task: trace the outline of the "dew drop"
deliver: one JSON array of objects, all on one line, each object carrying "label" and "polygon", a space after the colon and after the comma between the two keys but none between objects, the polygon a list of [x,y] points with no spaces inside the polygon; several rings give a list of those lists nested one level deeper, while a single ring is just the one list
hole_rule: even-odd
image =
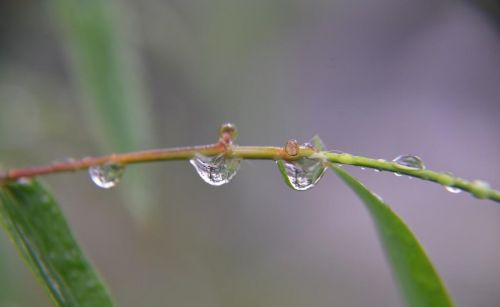
[{"label": "dew drop", "polygon": [[[286,175],[291,186],[295,190],[303,191],[314,187],[317,182],[321,179],[326,170],[323,159],[320,157],[316,157],[312,158],[313,154],[311,157],[304,157],[297,160],[289,161],[278,161],[283,163],[284,169],[282,169],[279,163],[280,170]],[[315,136],[308,142],[300,145],[311,149],[318,153],[325,148],[323,143],[319,137]],[[341,166],[339,163],[337,166]]]},{"label": "dew drop", "polygon": [[310,189],[320,180],[324,173],[326,169],[323,164],[320,160],[305,157],[295,161],[283,161],[285,172],[293,189],[301,191]]},{"label": "dew drop", "polygon": [[236,174],[240,166],[240,159],[231,158],[227,158],[223,155],[220,155],[212,157],[208,157],[201,155],[197,155],[189,161],[193,166],[201,178],[207,183],[214,186],[220,186],[229,182]]},{"label": "dew drop", "polygon": [[473,184],[481,188],[486,189],[490,189],[490,184],[488,182],[481,180],[475,180],[474,179]]},{"label": "dew drop", "polygon": [[397,157],[392,161],[402,166],[404,166],[412,169],[419,170],[425,169],[425,166],[421,158],[417,156],[411,155],[401,155]]},{"label": "dew drop", "polygon": [[451,186],[445,186],[445,189],[449,192],[454,194],[458,194],[459,193],[463,191],[459,188]]},{"label": "dew drop", "polygon": [[120,181],[124,173],[125,169],[123,165],[115,163],[105,163],[107,164],[96,165],[89,168],[89,174],[91,179],[97,186],[101,188],[108,189],[113,187],[117,185]]},{"label": "dew drop", "polygon": [[[401,155],[392,160],[399,165],[411,169],[416,170],[420,170],[425,169],[425,166],[421,158],[417,156],[411,155]],[[402,174],[395,172],[397,173],[393,173],[397,176],[402,176]]]}]

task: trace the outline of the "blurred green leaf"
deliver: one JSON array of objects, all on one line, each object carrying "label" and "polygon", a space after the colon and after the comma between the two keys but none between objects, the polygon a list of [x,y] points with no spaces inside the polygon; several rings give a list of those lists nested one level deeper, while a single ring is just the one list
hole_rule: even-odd
[{"label": "blurred green leaf", "polygon": [[[74,67],[75,78],[79,81],[89,125],[105,152],[122,152],[143,149],[152,147],[153,134],[152,130],[150,108],[144,86],[136,48],[130,40],[133,36],[126,24],[134,19],[127,15],[125,4],[118,1],[80,0],[52,0],[51,4],[63,33],[69,57]],[[124,201],[134,217],[143,220],[148,217],[148,209],[152,204],[151,195],[152,177],[146,175],[142,168],[127,171],[127,179],[123,181],[125,197]]]},{"label": "blurred green leaf", "polygon": [[383,246],[385,253],[403,297],[407,305],[413,307],[421,307],[426,306],[441,307],[454,306],[444,285],[426,254],[424,250],[408,227],[389,206],[357,180],[345,171],[333,165],[332,168],[345,183],[353,190],[366,206],[370,213],[373,219]]},{"label": "blurred green leaf", "polygon": [[113,306],[112,301],[103,284],[73,237],[61,210],[51,194],[38,181],[34,181],[19,183],[10,181],[0,188],[0,221],[27,264],[49,293],[56,306]]}]

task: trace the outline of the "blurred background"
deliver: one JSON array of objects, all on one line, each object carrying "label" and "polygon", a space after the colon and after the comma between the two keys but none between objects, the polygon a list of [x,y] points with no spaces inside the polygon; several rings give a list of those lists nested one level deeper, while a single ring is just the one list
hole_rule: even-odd
[{"label": "blurred background", "polygon": [[[291,138],[304,142],[317,132],[329,148],[389,160],[403,153],[422,156],[428,168],[451,172],[468,179],[483,179],[500,189],[500,67],[499,4],[495,1],[368,1],[230,0],[192,1],[72,0],[24,1],[3,0],[0,5],[0,168],[40,164],[67,158],[160,147],[202,144],[216,141],[219,124],[233,121],[240,130],[238,142],[243,145],[281,145]],[[92,184],[85,172],[44,177],[60,202],[79,241],[108,284],[118,306],[288,306],[400,306],[399,297],[371,221],[361,202],[330,172],[314,189],[300,193],[287,188],[272,161],[244,161],[238,175],[227,185],[213,188],[202,181],[186,161],[130,166],[120,187],[103,191]],[[500,206],[494,202],[477,200],[466,194],[450,194],[438,185],[383,173],[347,168],[393,207],[415,232],[444,279],[458,306],[495,306],[500,300]],[[0,306],[48,306],[48,300],[2,232],[0,243]]]}]

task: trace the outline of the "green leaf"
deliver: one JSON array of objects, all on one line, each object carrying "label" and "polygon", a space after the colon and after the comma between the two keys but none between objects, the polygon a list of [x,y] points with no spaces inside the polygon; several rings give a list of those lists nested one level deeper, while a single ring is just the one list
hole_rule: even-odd
[{"label": "green leaf", "polygon": [[[150,107],[142,76],[138,53],[126,22],[135,18],[127,16],[134,11],[127,11],[120,1],[83,0],[50,0],[49,4],[62,31],[67,53],[71,62],[75,79],[79,82],[86,119],[90,122],[86,125],[92,129],[96,140],[100,143],[102,150],[106,152],[123,152],[152,147],[154,133],[152,128]],[[122,181],[123,200],[134,218],[141,222],[146,222],[154,202],[150,196],[152,192],[153,180],[144,169],[131,169],[127,170],[127,177]]]},{"label": "green leaf", "polygon": [[0,187],[0,220],[2,225],[26,262],[37,278],[45,287],[56,306],[113,306],[112,300],[103,284],[76,242],[58,205],[50,193],[36,180],[21,183],[10,182]]},{"label": "green leaf", "polygon": [[325,150],[325,147],[323,142],[320,137],[316,134],[317,135],[314,135],[310,141],[310,142],[316,150],[323,151]]},{"label": "green leaf", "polygon": [[373,219],[384,249],[385,253],[403,297],[407,305],[413,307],[417,307],[430,306],[437,307],[454,306],[442,281],[427,256],[424,250],[408,227],[388,205],[384,203],[381,199],[370,191],[362,184],[345,171],[335,166],[332,166],[333,171],[353,190],[366,206],[370,213]]}]

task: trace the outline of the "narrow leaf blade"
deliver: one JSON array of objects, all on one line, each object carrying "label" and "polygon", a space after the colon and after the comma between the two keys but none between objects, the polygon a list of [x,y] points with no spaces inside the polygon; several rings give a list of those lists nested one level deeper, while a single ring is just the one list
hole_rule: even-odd
[{"label": "narrow leaf blade", "polygon": [[443,307],[454,306],[448,294],[444,284],[428,258],[423,248],[408,227],[391,208],[356,179],[345,171],[332,165],[332,170],[353,190],[366,206],[370,213],[373,219],[384,249],[386,256],[404,300],[408,306],[413,307],[429,306],[438,307]]},{"label": "narrow leaf blade", "polygon": [[76,242],[58,205],[50,193],[36,180],[20,183],[10,182],[0,187],[0,221],[12,241],[16,246],[29,267],[48,292],[56,306],[113,306],[112,300],[103,284]]},{"label": "narrow leaf blade", "polygon": [[[66,46],[66,52],[81,91],[84,114],[89,122],[87,126],[93,129],[95,139],[99,141],[104,152],[123,152],[152,147],[154,136],[151,119],[150,101],[145,89],[138,50],[132,42],[132,34],[125,21],[135,19],[128,16],[134,12],[125,10],[121,1],[79,0],[52,0],[48,2],[61,29],[62,38]],[[142,169],[129,168],[122,184],[123,202],[138,223],[146,223],[154,208],[154,201],[150,196],[153,192],[154,180]]]}]

